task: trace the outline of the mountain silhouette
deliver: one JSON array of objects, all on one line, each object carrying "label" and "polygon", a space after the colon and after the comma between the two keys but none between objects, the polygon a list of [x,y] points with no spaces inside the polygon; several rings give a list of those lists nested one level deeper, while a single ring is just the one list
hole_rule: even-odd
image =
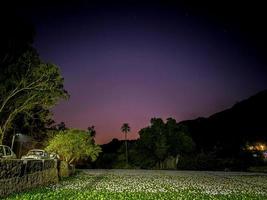
[{"label": "mountain silhouette", "polygon": [[187,126],[192,137],[196,144],[197,150],[207,152],[216,151],[218,155],[225,156],[233,156],[238,153],[245,144],[249,142],[258,142],[267,140],[267,89],[247,99],[237,103],[229,109],[214,114],[207,118],[198,118],[194,120],[188,120],[178,123]]}]

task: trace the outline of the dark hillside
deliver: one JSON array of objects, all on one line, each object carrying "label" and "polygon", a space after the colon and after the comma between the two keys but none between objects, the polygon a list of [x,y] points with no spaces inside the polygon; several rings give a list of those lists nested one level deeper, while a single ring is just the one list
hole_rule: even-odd
[{"label": "dark hillside", "polygon": [[248,142],[267,140],[267,119],[266,115],[267,111],[267,89],[247,99],[237,103],[231,108],[215,114],[207,118],[198,118],[194,120],[189,120],[180,122],[180,124],[183,124],[187,126],[193,138],[197,145],[198,150],[208,151],[212,150],[216,150],[223,155],[229,155],[237,153],[244,144]]}]

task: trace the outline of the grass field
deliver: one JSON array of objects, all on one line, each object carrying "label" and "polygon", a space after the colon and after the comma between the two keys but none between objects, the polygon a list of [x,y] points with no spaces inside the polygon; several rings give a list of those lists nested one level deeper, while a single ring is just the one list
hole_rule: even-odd
[{"label": "grass field", "polygon": [[83,170],[73,177],[65,179],[58,184],[46,187],[38,188],[23,193],[11,195],[6,199],[17,199],[21,200],[36,199],[45,200],[49,199],[53,200],[76,199],[94,199],[99,200],[106,199],[110,200],[131,199],[153,199],[157,200],[164,199],[168,200],[185,199],[236,199],[240,200],[247,199],[255,199],[262,200],[267,199],[267,174],[248,173],[228,172],[206,172],[184,171],[168,171],[146,170]]}]

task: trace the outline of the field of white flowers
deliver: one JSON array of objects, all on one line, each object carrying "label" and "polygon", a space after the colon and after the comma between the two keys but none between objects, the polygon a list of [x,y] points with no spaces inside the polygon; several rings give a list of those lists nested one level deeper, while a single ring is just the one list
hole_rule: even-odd
[{"label": "field of white flowers", "polygon": [[106,199],[110,200],[129,199],[153,199],[157,200],[164,199],[168,200],[175,199],[236,199],[255,199],[262,200],[267,199],[267,174],[246,173],[228,172],[207,172],[185,171],[170,171],[148,170],[84,170],[73,177],[63,180],[59,184],[37,189],[22,193],[12,195],[6,199],[16,199],[24,200],[33,199],[38,199],[42,200],[51,199],[92,199],[101,200]]}]

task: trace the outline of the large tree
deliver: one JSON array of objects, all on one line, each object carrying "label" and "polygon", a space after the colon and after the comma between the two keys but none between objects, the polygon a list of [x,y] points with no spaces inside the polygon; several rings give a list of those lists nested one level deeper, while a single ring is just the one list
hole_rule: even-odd
[{"label": "large tree", "polygon": [[55,123],[53,119],[53,116],[50,110],[46,109],[45,109],[41,106],[37,106],[30,110],[26,113],[19,113],[14,119],[11,124],[12,124],[10,128],[8,129],[6,134],[5,141],[11,141],[11,138],[13,134],[18,133],[22,133],[22,134],[30,136],[37,142],[41,145],[41,143],[48,138],[48,130],[49,132],[54,129],[53,128],[53,124]]},{"label": "large tree", "polygon": [[101,149],[98,145],[94,144],[93,139],[86,131],[75,129],[70,129],[62,131],[49,141],[49,145],[47,146],[46,150],[50,152],[54,152],[60,155],[61,158],[65,161],[70,164],[74,164],[78,161],[89,157],[92,161],[95,161],[101,151]]},{"label": "large tree", "polygon": [[166,124],[162,119],[158,118],[151,118],[151,125],[147,127],[140,130],[139,132],[140,138],[138,141],[138,149],[140,158],[140,164],[144,167],[153,167],[158,166],[159,168],[163,168],[163,164],[166,159],[171,156],[177,158],[177,162],[180,155],[192,151],[194,144],[188,132],[185,127],[179,126],[174,119],[168,118]]},{"label": "large tree", "polygon": [[[24,53],[29,52],[34,52],[35,50],[32,46],[34,34],[34,27],[29,23],[24,20],[24,18],[20,17],[14,13],[14,5],[9,4],[9,6],[5,4],[4,7],[0,8],[4,10],[0,14],[1,29],[0,44],[0,74],[1,78],[0,87],[10,89],[11,85],[6,83],[9,79],[13,78],[12,71],[17,71],[16,66]],[[43,105],[39,105],[26,112],[21,112],[16,115],[12,121],[11,125],[5,132],[5,140],[7,143],[11,141],[12,134],[18,132],[29,135],[33,136],[36,141],[41,141],[45,138],[47,133],[47,129],[50,129],[51,124],[54,123],[51,112],[47,109],[41,106]],[[0,121],[0,125],[4,120],[1,116]],[[3,109],[0,114],[3,117]],[[0,99],[3,101],[3,98]],[[1,91],[1,95],[3,94]]]},{"label": "large tree", "polygon": [[34,115],[33,109],[39,106],[44,109],[48,109],[55,105],[60,99],[69,97],[63,86],[63,79],[59,72],[59,68],[55,65],[41,61],[37,53],[32,49],[22,55],[16,62],[3,67],[0,70],[0,144],[2,143],[7,131],[11,128],[13,120],[20,114],[24,114],[30,116]]},{"label": "large tree", "polygon": [[126,166],[128,166],[128,155],[127,140],[127,133],[130,132],[130,127],[128,123],[124,123],[121,128],[121,130],[125,135],[125,150],[126,162]]}]

